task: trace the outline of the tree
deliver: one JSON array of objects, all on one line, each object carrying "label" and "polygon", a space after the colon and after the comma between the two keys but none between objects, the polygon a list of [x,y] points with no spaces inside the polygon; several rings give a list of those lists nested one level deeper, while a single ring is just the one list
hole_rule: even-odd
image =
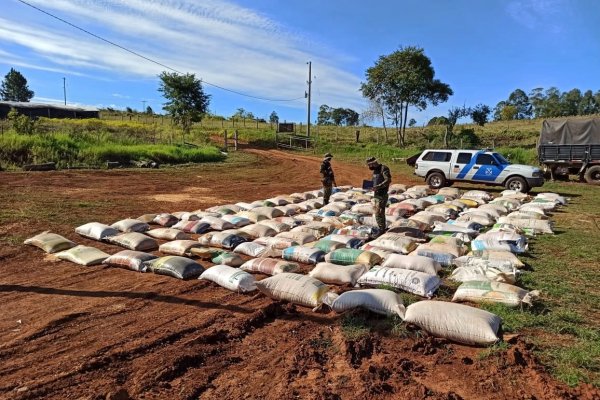
[{"label": "tree", "polygon": [[171,117],[173,124],[178,125],[182,128],[183,135],[182,139],[185,140],[185,135],[189,133],[193,122],[199,122],[208,111],[208,107],[210,102],[210,95],[204,93],[201,81],[197,79],[194,74],[183,74],[163,72],[159,76],[161,80],[159,90],[168,101],[164,104],[163,108]]},{"label": "tree", "polygon": [[501,113],[501,120],[506,121],[517,119],[518,111],[518,110],[515,106],[511,105],[507,105],[502,108]]},{"label": "tree", "polygon": [[448,123],[448,119],[444,116],[437,116],[439,117],[434,117],[429,120],[427,124],[427,126],[443,125],[447,125]]},{"label": "tree", "polygon": [[131,107],[127,106],[126,109],[126,113],[131,114],[135,113],[134,112],[134,111]]},{"label": "tree", "polygon": [[488,121],[489,114],[492,112],[489,106],[483,104],[479,104],[472,108],[470,115],[474,123],[480,126],[484,126]]},{"label": "tree", "polygon": [[347,108],[345,110],[344,108],[345,118],[345,125],[348,126],[357,126],[359,123],[359,113],[351,109]]},{"label": "tree", "polygon": [[448,115],[447,120],[446,131],[444,137],[444,144],[447,149],[451,138],[453,134],[454,127],[459,119],[471,115],[471,109],[464,106],[460,107],[453,107],[448,110]]},{"label": "tree", "polygon": [[530,102],[532,106],[532,110],[534,118],[541,118],[544,112],[545,103],[546,99],[542,88],[534,88],[529,95]]},{"label": "tree", "polygon": [[[384,130],[385,138],[385,142],[388,143],[388,132],[386,124],[386,117],[384,109],[379,102],[373,100],[369,100],[368,107],[360,114],[360,118],[362,121],[363,126],[367,123],[375,120],[381,118],[382,123]],[[377,142],[379,145],[379,130],[377,130]]]},{"label": "tree", "polygon": [[332,108],[325,104],[324,104],[319,107],[319,109],[317,119],[317,124],[320,125],[331,125],[332,123],[332,118],[331,114],[333,110]]},{"label": "tree", "polygon": [[573,89],[568,92],[563,92],[560,98],[561,102],[561,114],[564,116],[573,116],[578,115],[580,104],[582,99],[582,95],[580,89]]},{"label": "tree", "polygon": [[18,71],[13,68],[12,67],[6,75],[0,87],[0,96],[3,101],[25,102],[29,102],[34,95],[34,92],[28,88],[27,81],[25,77]]},{"label": "tree", "polygon": [[279,122],[279,118],[276,112],[274,111],[270,114],[269,118],[269,122],[275,124],[277,124]]},{"label": "tree", "polygon": [[531,117],[532,113],[532,107],[529,98],[525,92],[520,89],[516,89],[510,94],[508,99],[506,103],[511,106],[515,107],[516,111],[517,111],[514,119],[527,119]]},{"label": "tree", "polygon": [[361,91],[364,97],[374,102],[379,103],[390,117],[395,126],[399,146],[405,146],[405,131],[407,122],[407,113],[410,106],[415,107],[419,110],[424,110],[429,103],[436,105],[447,100],[453,93],[450,86],[434,78],[435,72],[431,64],[431,60],[425,55],[423,49],[413,46],[399,49],[388,56],[380,56],[378,61],[366,71],[366,82],[361,83]]},{"label": "tree", "polygon": [[413,118],[411,118],[408,124],[409,127],[414,127],[416,125],[417,121]]},{"label": "tree", "polygon": [[583,95],[579,104],[578,115],[587,115],[596,114],[600,112],[600,106],[593,95],[593,93],[591,90],[587,90]]},{"label": "tree", "polygon": [[153,114],[153,109],[149,106],[147,106],[145,112],[145,113],[149,115],[153,115],[154,113]]}]

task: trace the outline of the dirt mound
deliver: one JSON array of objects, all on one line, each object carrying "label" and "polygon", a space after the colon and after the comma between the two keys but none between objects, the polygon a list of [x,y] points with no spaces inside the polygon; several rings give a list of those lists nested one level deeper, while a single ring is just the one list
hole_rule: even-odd
[{"label": "dirt mound", "polygon": [[[585,384],[573,390],[553,380],[539,365],[527,344],[517,339],[506,349],[481,358],[482,349],[458,345],[413,331],[395,335],[390,329],[348,338],[341,328],[341,317],[331,312],[314,313],[308,309],[273,301],[261,295],[233,293],[207,282],[178,280],[163,276],[102,267],[82,267],[62,261],[51,263],[35,248],[20,245],[23,239],[48,228],[78,242],[112,253],[117,250],[112,246],[83,239],[74,234],[73,227],[88,221],[112,222],[150,212],[192,210],[211,206],[218,202],[248,201],[318,187],[320,158],[298,156],[279,151],[250,150],[243,163],[142,171],[59,171],[47,173],[2,173],[0,182],[3,204],[0,256],[0,300],[3,304],[0,316],[0,398],[13,399],[269,399],[589,399],[598,398],[598,391]],[[339,184],[359,184],[369,173],[361,166],[334,164]],[[381,317],[370,315],[368,323],[381,324]]]}]

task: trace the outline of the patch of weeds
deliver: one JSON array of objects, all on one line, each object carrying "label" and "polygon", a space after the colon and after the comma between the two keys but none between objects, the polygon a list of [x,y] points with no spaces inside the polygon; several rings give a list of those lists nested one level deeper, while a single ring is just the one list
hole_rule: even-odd
[{"label": "patch of weeds", "polygon": [[600,340],[596,339],[595,341],[579,341],[574,344],[557,348],[548,349],[541,354],[542,360],[548,361],[554,374],[561,380],[570,385],[575,386],[580,382],[592,383],[598,386],[598,373],[600,373]]},{"label": "patch of weeds", "polygon": [[403,303],[405,307],[407,307],[411,304],[415,303],[422,300],[423,299],[419,296],[411,293],[402,292],[400,293],[399,293]]},{"label": "patch of weeds", "polygon": [[397,291],[397,288],[391,285],[387,284],[380,284],[375,287],[378,289],[380,289],[394,291],[394,292]]},{"label": "patch of weeds", "polygon": [[343,315],[341,322],[341,329],[346,338],[350,340],[355,340],[368,335],[370,332],[370,326],[364,313],[352,312],[347,314]]},{"label": "patch of weeds", "polygon": [[309,345],[314,348],[319,349],[326,349],[330,348],[333,344],[332,340],[329,338],[318,337],[320,338],[313,338],[309,340]]},{"label": "patch of weeds", "polygon": [[507,350],[511,346],[506,342],[501,342],[495,343],[495,344],[478,353],[477,358],[477,359],[481,361],[497,355],[502,352]]}]

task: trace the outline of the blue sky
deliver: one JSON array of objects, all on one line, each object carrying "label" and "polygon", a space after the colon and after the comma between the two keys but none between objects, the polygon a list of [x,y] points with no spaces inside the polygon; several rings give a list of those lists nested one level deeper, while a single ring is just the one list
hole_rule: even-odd
[{"label": "blue sky", "polygon": [[[410,115],[422,124],[435,115],[444,115],[451,106],[485,104],[493,106],[518,87],[528,92],[534,88],[555,86],[564,91],[574,88],[600,90],[600,1],[592,0],[373,0],[369,1],[347,0],[243,0],[233,1],[197,0],[26,0],[32,4],[90,31],[180,71],[194,73],[204,81],[257,97],[283,99],[303,98],[308,72],[306,62],[312,61],[313,88],[312,121],[316,119],[317,106],[348,107],[360,112],[367,107],[358,90],[367,70],[380,57],[408,45],[422,46],[432,61],[437,77],[451,86],[455,93],[447,103],[419,112],[411,110]],[[24,74],[38,101],[63,101],[63,76],[67,83],[67,103],[105,107],[142,109],[143,101],[159,112],[164,101],[158,91],[158,75],[163,68],[92,37],[14,0],[0,0],[3,11],[0,15],[0,75],[4,76],[12,66]],[[210,111],[229,117],[240,107],[266,119],[275,110],[282,120],[305,122],[307,101],[273,102],[244,97],[205,84],[206,91],[211,95]]]}]

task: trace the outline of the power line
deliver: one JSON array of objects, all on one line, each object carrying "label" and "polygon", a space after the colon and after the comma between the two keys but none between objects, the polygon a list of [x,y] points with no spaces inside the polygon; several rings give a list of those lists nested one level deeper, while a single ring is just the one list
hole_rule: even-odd
[{"label": "power line", "polygon": [[[21,3],[30,7],[49,16],[98,39],[136,56],[179,74],[183,74],[184,73],[162,63],[116,43],[91,32],[72,23],[23,0],[16,0]],[[291,99],[273,99],[250,95],[230,89],[202,80],[203,83],[217,88],[226,91],[239,95],[260,100],[276,102],[286,102],[300,100],[305,98],[304,96]]]}]

